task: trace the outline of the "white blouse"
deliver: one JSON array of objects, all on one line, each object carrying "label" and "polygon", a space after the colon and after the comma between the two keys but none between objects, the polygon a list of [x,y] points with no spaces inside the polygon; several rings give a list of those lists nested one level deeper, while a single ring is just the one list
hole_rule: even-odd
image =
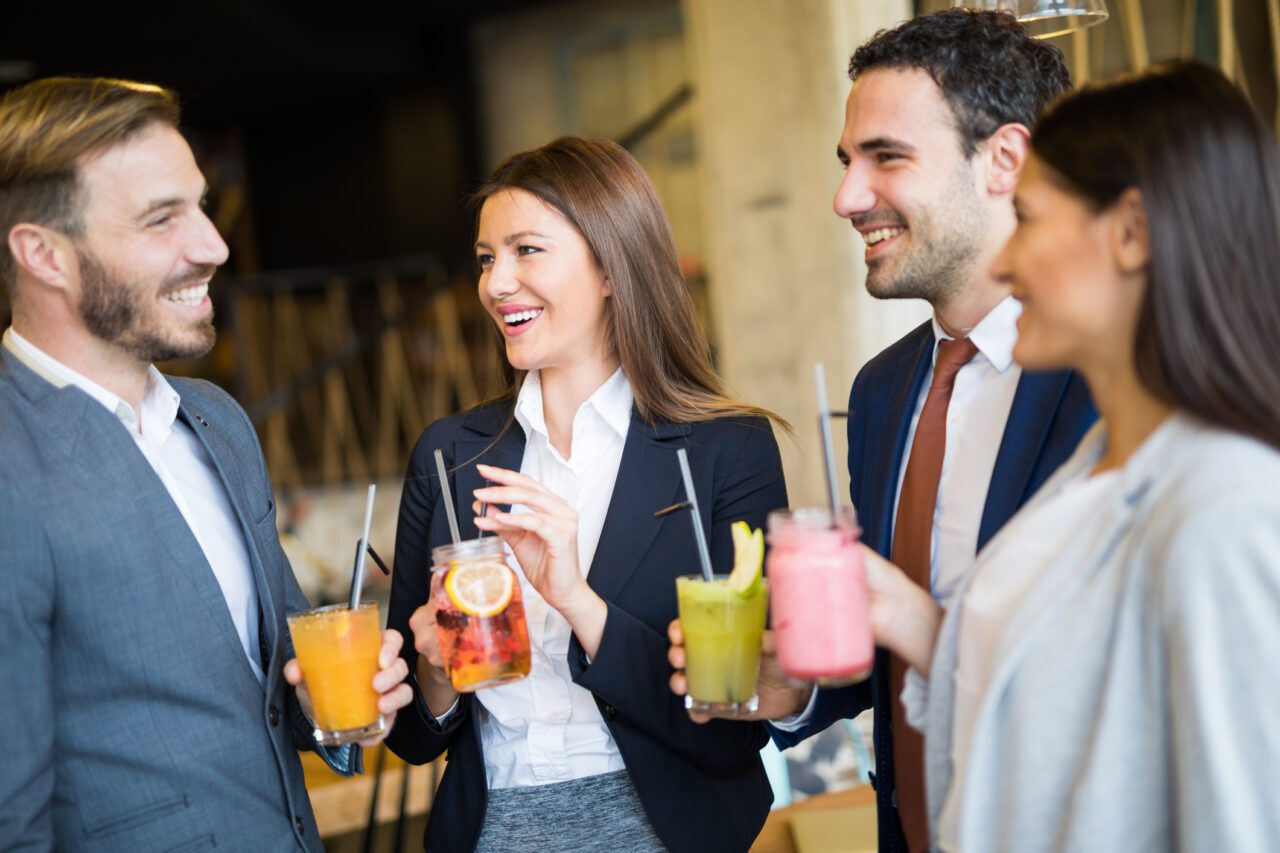
[{"label": "white blouse", "polygon": [[[520,579],[532,651],[530,675],[521,681],[477,692],[482,749],[489,787],[498,789],[549,784],[625,769],[625,764],[590,692],[574,683],[567,658],[572,631],[567,621],[529,584],[508,547],[508,561]],[[633,395],[628,381],[620,368],[581,406],[574,418],[570,459],[565,459],[550,443],[545,421],[540,377],[536,371],[528,373],[517,398],[516,417],[527,438],[520,473],[535,479],[578,512],[578,552],[580,569],[585,577],[591,566],[615,484],[632,413]],[[526,512],[526,507],[515,505],[513,513]]]}]

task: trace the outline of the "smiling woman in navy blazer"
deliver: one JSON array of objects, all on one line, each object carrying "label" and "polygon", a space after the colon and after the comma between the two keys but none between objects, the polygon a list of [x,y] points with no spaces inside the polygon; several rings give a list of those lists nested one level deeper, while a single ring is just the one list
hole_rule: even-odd
[{"label": "smiling woman in navy blazer", "polygon": [[[740,851],[750,847],[773,799],[758,753],[768,737],[761,724],[694,723],[668,688],[666,626],[676,614],[675,577],[697,572],[697,554],[687,517],[654,518],[654,512],[684,498],[675,450],[687,448],[714,562],[723,571],[732,564],[729,524],[740,519],[761,528],[768,512],[787,505],[781,462],[767,412],[724,397],[693,313],[665,216],[650,182],[634,158],[609,141],[566,138],[508,159],[478,193],[479,298],[503,339],[510,385],[503,399],[430,425],[412,454],[401,505],[389,623],[415,638],[404,654],[417,683],[417,707],[401,714],[387,744],[412,764],[430,761],[448,750],[448,766],[434,803],[425,841],[428,850],[573,849]],[[429,592],[430,551],[451,538],[431,455],[443,450],[464,539],[486,532],[502,536],[521,580],[533,648],[533,670],[526,680],[470,694],[455,694],[441,665]]]}]

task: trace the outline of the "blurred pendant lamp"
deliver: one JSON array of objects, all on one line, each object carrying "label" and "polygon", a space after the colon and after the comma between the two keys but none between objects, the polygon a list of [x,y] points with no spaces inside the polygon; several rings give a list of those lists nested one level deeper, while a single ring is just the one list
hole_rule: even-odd
[{"label": "blurred pendant lamp", "polygon": [[1031,35],[1037,38],[1050,38],[1086,28],[1104,22],[1109,16],[1105,0],[953,0],[952,7],[988,10],[1004,10],[1013,13]]}]

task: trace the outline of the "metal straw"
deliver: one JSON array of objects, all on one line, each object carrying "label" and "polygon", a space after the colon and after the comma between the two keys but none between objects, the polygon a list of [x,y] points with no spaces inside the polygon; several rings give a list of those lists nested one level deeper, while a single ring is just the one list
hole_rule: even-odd
[{"label": "metal straw", "polygon": [[358,543],[349,596],[349,608],[353,610],[359,606],[364,577],[365,563],[365,557],[368,547],[376,485],[371,483],[368,488],[365,514],[361,539]]},{"label": "metal straw", "polygon": [[690,512],[701,565],[704,576],[707,581],[714,581],[714,574],[704,529],[701,522],[700,511],[689,465],[687,453],[684,448],[679,448],[677,454],[687,498],[690,505]]},{"label": "metal straw", "polygon": [[442,492],[442,498],[444,502],[453,544],[460,544],[461,536],[450,487],[448,482],[447,473],[441,449],[435,449],[434,456]]},{"label": "metal straw", "polygon": [[832,413],[829,406],[825,380],[825,369],[823,363],[814,364],[814,373],[819,414],[819,429],[825,464],[825,470],[832,525],[836,524],[841,508],[841,501],[838,493],[836,468],[831,431],[831,419]]}]

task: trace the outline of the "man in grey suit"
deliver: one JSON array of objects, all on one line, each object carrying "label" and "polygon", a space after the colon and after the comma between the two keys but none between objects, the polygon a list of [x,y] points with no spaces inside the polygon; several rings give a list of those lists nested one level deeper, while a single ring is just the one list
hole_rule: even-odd
[{"label": "man in grey suit", "polygon": [[[308,608],[278,542],[273,498],[259,445],[246,415],[228,395],[209,383],[162,376],[152,362],[207,353],[215,340],[207,284],[228,250],[202,209],[206,183],[177,127],[177,100],[165,89],[125,81],[63,78],[35,81],[0,101],[0,268],[11,297],[14,318],[0,349],[0,679],[0,728],[10,744],[0,774],[0,850],[322,850],[296,749],[316,749],[339,774],[360,771],[358,748],[317,748],[285,621],[286,614]],[[397,633],[387,632],[375,685],[389,723],[410,698]]]}]

